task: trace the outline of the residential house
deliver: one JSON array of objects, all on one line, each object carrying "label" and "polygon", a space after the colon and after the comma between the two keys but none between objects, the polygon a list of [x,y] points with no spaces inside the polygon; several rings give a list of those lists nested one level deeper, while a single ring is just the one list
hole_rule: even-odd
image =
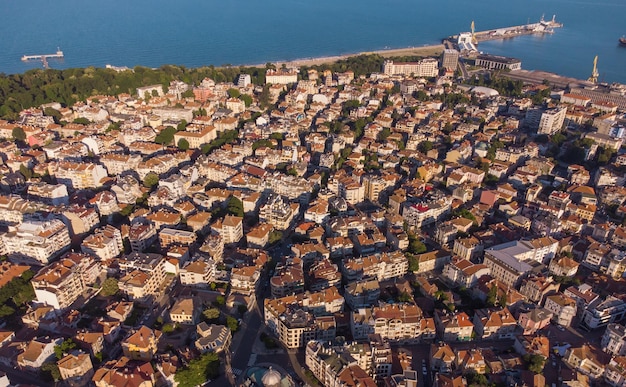
[{"label": "residential house", "polygon": [[153,330],[143,325],[138,329],[133,331],[126,339],[122,341],[122,349],[125,356],[132,360],[151,361],[155,354],[156,354],[158,341],[161,335],[161,331]]}]

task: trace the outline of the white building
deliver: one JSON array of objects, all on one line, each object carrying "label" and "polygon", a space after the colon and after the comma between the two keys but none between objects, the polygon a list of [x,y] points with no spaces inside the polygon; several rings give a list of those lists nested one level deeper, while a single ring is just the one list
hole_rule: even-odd
[{"label": "white building", "polygon": [[70,246],[70,238],[68,230],[64,223],[57,219],[53,219],[48,221],[40,221],[34,220],[25,222],[18,226],[16,230],[8,232],[1,237],[6,252],[13,257],[20,259],[33,260],[45,264],[58,256]]}]

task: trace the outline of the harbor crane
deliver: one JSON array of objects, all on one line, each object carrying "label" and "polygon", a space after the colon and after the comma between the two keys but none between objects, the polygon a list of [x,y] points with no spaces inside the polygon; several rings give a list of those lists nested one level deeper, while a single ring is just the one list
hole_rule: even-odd
[{"label": "harbor crane", "polygon": [[599,74],[598,70],[597,69],[598,56],[596,55],[593,62],[593,69],[591,75],[588,79],[589,82],[596,83],[598,82]]}]

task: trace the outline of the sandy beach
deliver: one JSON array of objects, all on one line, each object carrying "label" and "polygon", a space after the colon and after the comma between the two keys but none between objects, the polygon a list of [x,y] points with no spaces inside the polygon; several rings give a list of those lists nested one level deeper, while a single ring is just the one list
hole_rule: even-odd
[{"label": "sandy beach", "polygon": [[[384,57],[405,56],[436,56],[442,53],[444,49],[443,43],[438,45],[431,45],[425,46],[390,49],[354,53],[335,56],[312,58],[307,58],[284,62],[272,62],[278,66],[282,66],[284,63],[287,67],[310,66],[333,63],[340,60],[355,56],[362,55],[378,54]],[[266,64],[261,64],[256,67],[262,67]]]}]

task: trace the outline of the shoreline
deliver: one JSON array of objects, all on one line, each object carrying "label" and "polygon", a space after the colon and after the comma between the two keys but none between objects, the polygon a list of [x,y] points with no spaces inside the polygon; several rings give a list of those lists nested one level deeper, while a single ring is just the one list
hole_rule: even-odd
[{"label": "shoreline", "polygon": [[[377,54],[384,57],[401,56],[435,56],[441,54],[445,48],[443,44],[437,44],[433,45],[429,45],[413,47],[397,48],[377,50],[322,57],[296,59],[288,61],[284,61],[268,62],[281,67],[283,64],[288,67],[311,66],[327,64],[331,64],[341,60],[356,56]],[[243,65],[243,67],[264,67],[266,64],[255,64],[253,65]]]}]

